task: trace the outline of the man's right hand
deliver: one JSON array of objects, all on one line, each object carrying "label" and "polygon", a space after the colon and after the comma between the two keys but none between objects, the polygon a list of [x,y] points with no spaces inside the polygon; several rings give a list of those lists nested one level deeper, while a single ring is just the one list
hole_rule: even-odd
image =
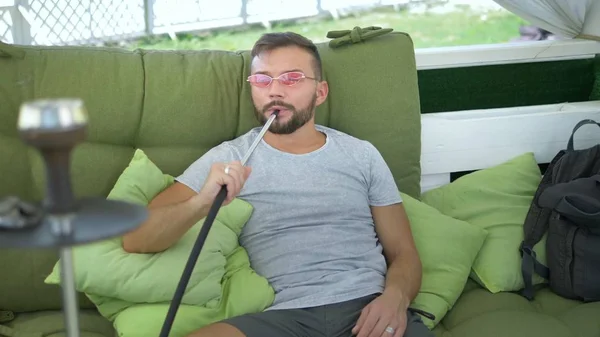
[{"label": "man's right hand", "polygon": [[[251,168],[242,166],[240,161],[235,161],[230,163],[217,163],[213,164],[203,186],[199,192],[194,198],[204,207],[210,208],[221,189],[225,184],[227,187],[227,196],[223,203],[223,206],[228,205],[234,198],[238,196],[251,172]],[[225,172],[228,166],[228,174]]]},{"label": "man's right hand", "polygon": [[[223,203],[223,207],[229,203],[238,196],[246,181],[251,171],[249,167],[243,167],[238,161],[230,163],[218,163],[213,165],[201,189],[198,193],[185,185],[177,182],[169,187],[152,200],[149,206],[151,213],[150,218],[135,230],[125,235],[123,239],[123,248],[129,253],[154,253],[164,251],[178,241],[194,224],[207,215],[217,195],[223,186],[227,186],[227,196]],[[225,167],[229,167],[227,175],[225,172]]]}]

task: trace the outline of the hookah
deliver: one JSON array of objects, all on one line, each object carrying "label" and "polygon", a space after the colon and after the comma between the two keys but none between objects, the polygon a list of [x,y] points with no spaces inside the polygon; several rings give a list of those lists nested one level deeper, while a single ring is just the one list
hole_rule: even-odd
[{"label": "hookah", "polygon": [[72,190],[70,174],[70,162],[74,148],[86,138],[88,118],[87,112],[82,101],[77,99],[50,99],[27,102],[21,106],[18,118],[18,132],[23,142],[37,149],[44,160],[46,172],[46,192],[42,204],[26,202],[13,195],[0,199],[0,247],[24,249],[54,248],[59,250],[63,308],[67,337],[78,337],[80,333],[79,328],[78,305],[73,266],[72,247],[122,235],[136,228],[147,218],[147,211],[145,207],[125,202],[108,200],[100,197],[91,197],[76,199]]},{"label": "hookah", "polygon": [[[77,295],[73,266],[72,246],[78,245],[120,236],[134,229],[146,220],[148,214],[145,207],[125,202],[107,200],[103,198],[83,198],[77,201],[73,194],[70,175],[70,162],[73,149],[86,138],[88,116],[82,101],[77,99],[57,99],[53,100],[38,100],[24,103],[21,107],[18,120],[18,130],[21,138],[25,143],[34,147],[40,152],[46,166],[46,194],[42,205],[26,202],[16,197],[10,196],[0,200],[0,248],[59,248],[63,307],[67,337],[79,337],[80,333],[79,329]],[[214,220],[227,194],[227,186],[222,186],[211,207],[192,249],[175,292],[160,333],[160,337],[168,337],[193,270]],[[275,110],[262,128],[259,134],[242,159],[241,164],[245,165],[250,156],[270,126],[279,114],[279,110]]]}]

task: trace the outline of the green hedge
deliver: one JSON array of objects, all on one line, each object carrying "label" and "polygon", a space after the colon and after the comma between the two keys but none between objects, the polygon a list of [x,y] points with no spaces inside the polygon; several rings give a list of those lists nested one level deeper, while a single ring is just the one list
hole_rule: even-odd
[{"label": "green hedge", "polygon": [[497,65],[457,68],[422,70],[418,71],[422,113],[520,106],[586,101],[592,99],[600,99],[600,69],[600,58],[591,59]]}]

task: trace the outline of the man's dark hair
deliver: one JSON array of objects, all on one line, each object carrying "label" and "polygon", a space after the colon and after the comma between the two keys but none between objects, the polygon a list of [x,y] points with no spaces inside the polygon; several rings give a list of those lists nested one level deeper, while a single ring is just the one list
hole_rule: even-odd
[{"label": "man's dark hair", "polygon": [[296,33],[290,32],[276,32],[272,33],[267,33],[262,35],[255,43],[251,51],[251,55],[253,58],[265,51],[270,51],[278,48],[292,46],[300,47],[310,53],[313,57],[313,69],[315,73],[315,77],[319,80],[321,80],[322,74],[322,62],[317,48],[313,42],[305,37]]}]

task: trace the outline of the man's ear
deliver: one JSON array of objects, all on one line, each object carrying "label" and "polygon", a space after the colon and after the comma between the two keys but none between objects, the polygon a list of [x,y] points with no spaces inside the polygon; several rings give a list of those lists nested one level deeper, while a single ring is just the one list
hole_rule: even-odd
[{"label": "man's ear", "polygon": [[322,81],[317,83],[316,95],[317,93],[316,104],[317,106],[323,103],[326,99],[329,91],[328,84],[326,81]]}]

